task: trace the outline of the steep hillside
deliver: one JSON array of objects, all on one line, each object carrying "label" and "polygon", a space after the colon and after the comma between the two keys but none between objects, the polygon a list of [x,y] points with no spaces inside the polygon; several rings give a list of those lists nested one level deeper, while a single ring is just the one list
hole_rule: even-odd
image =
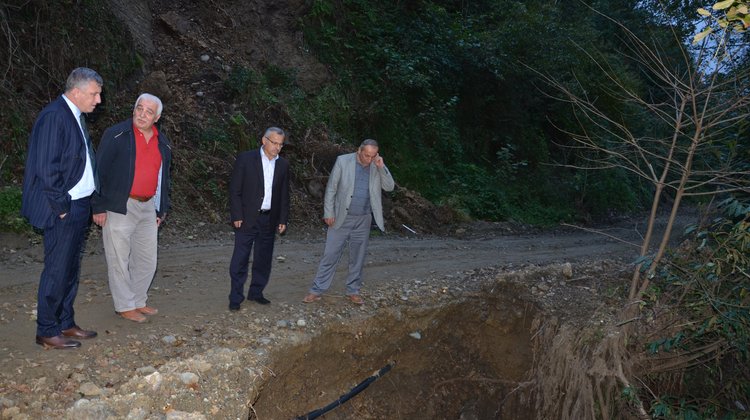
[{"label": "steep hillside", "polygon": [[[197,1],[110,0],[93,6],[80,3],[67,7],[36,2],[2,8],[5,33],[19,36],[7,37],[12,55],[3,84],[17,107],[3,108],[1,120],[13,122],[2,148],[9,165],[0,168],[3,178],[2,185],[20,183],[27,134],[38,110],[59,92],[69,69],[83,65],[93,67],[105,77],[104,103],[97,108],[91,126],[95,139],[110,124],[128,117],[137,94],[146,91],[162,97],[166,106],[159,125],[173,141],[174,157],[173,212],[164,228],[200,236],[205,224],[226,224],[226,185],[236,152],[256,147],[264,128],[275,124],[289,131],[288,146],[283,153],[293,164],[293,226],[319,224],[323,187],[336,155],[350,150],[360,139],[332,139],[325,125],[313,121],[301,122],[293,120],[281,91],[299,101],[314,97],[332,80],[329,71],[306,50],[299,22],[308,9],[303,0],[275,1],[269,0],[209,2]],[[386,201],[388,230],[403,225],[425,232],[436,231],[436,221],[447,222],[453,218],[451,211],[437,209],[413,192],[399,187]],[[64,52],[56,61],[54,51]],[[381,151],[387,161],[390,150]],[[49,33],[65,34],[62,39]]]}]

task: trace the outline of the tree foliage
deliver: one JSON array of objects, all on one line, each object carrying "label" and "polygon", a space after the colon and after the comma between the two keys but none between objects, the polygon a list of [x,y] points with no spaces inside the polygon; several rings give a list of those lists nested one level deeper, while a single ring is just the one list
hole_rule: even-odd
[{"label": "tree foliage", "polygon": [[[556,128],[578,126],[574,111],[544,94],[544,83],[528,67],[559,76],[562,82],[597,99],[599,105],[643,126],[644,131],[655,122],[609,93],[607,80],[585,56],[584,50],[596,50],[608,57],[612,70],[631,87],[646,92],[654,83],[649,76],[639,72],[633,60],[613,53],[627,47],[628,40],[617,35],[611,22],[581,4],[562,2],[497,0],[473,2],[434,1],[402,2],[373,2],[353,0],[315,0],[304,24],[308,45],[339,75],[339,87],[349,100],[351,120],[342,125],[332,124],[328,128],[354,140],[364,136],[376,137],[388,149],[400,151],[391,161],[400,183],[418,189],[435,201],[450,202],[465,208],[469,215],[500,220],[510,218],[547,223],[589,214],[605,214],[612,210],[638,208],[644,201],[644,190],[638,179],[615,167],[604,178],[578,176],[577,171],[554,169],[556,164],[576,164],[581,156],[563,147],[572,140]],[[653,14],[641,1],[602,2],[623,21],[632,22],[645,32],[671,33],[669,27],[651,18]],[[480,167],[489,188],[482,192],[483,199],[478,202],[476,188],[464,188]],[[512,178],[494,167],[514,167]],[[504,206],[484,207],[494,202]]]}]

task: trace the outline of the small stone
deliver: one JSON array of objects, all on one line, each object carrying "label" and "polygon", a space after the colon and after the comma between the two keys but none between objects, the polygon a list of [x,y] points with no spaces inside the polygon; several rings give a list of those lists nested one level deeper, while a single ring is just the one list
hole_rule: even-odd
[{"label": "small stone", "polygon": [[415,339],[420,340],[421,338],[421,333],[418,331],[417,331],[410,333],[409,336]]},{"label": "small stone", "polygon": [[190,372],[185,372],[180,375],[180,378],[183,383],[187,385],[192,385],[198,383],[199,379],[198,375],[194,373]]},{"label": "small stone", "polygon": [[276,326],[279,328],[286,328],[289,326],[289,322],[285,320],[280,320],[276,322]]},{"label": "small stone", "polygon": [[166,413],[166,420],[206,420],[206,416],[197,412],[190,413],[176,410],[172,410]]},{"label": "small stone", "polygon": [[176,342],[176,338],[172,335],[168,335],[164,337],[163,336],[162,341],[166,344],[172,345]]},{"label": "small stone", "polygon": [[94,384],[90,382],[86,382],[80,386],[78,392],[85,396],[89,397],[90,396],[97,396],[101,394],[101,391],[99,387]]},{"label": "small stone", "polygon": [[140,374],[141,375],[149,375],[157,371],[156,370],[153,366],[145,366],[137,369],[136,368],[136,373]]},{"label": "small stone", "polygon": [[143,378],[145,379],[143,380],[149,385],[151,389],[155,391],[159,389],[161,385],[163,380],[162,376],[159,372],[155,372]]},{"label": "small stone", "polygon": [[209,371],[212,367],[213,366],[209,363],[204,361],[198,361],[193,364],[193,367],[197,370],[202,373]]},{"label": "small stone", "polygon": [[127,415],[126,420],[144,420],[146,419],[148,414],[144,408],[138,407],[131,410],[130,411]]},{"label": "small stone", "polygon": [[305,327],[306,325],[306,321],[304,319],[300,319],[295,323],[300,327]]},{"label": "small stone", "polygon": [[568,279],[572,278],[573,274],[572,266],[571,263],[567,262],[568,263],[563,264],[562,271],[563,276],[567,279]]},{"label": "small stone", "polygon": [[210,60],[210,56],[206,54],[204,54],[200,56],[200,60],[203,62],[206,62]]},{"label": "small stone", "polygon": [[20,408],[18,407],[11,407],[4,409],[2,412],[2,418],[5,419],[9,419],[14,418],[19,415],[20,415]]}]

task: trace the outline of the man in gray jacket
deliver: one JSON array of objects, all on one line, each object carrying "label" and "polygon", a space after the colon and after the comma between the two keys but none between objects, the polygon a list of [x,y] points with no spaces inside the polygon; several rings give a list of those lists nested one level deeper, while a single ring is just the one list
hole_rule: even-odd
[{"label": "man in gray jacket", "polygon": [[320,299],[320,295],[330,287],[336,268],[347,242],[349,243],[349,271],[346,283],[346,295],[354,303],[363,305],[364,301],[360,294],[363,267],[368,247],[370,230],[373,216],[379,228],[384,231],[384,224],[382,208],[382,190],[393,191],[395,183],[379,152],[378,142],[366,138],[355,153],[338,156],[328,181],[325,195],[323,220],[328,226],[325,250],[312,286],[303,302],[310,303]]}]

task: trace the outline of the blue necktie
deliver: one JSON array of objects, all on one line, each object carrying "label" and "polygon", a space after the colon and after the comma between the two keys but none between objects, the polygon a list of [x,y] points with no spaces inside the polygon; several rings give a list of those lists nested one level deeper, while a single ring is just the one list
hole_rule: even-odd
[{"label": "blue necktie", "polygon": [[96,162],[95,155],[93,147],[87,127],[84,114],[82,112],[79,117],[80,124],[83,132],[87,149],[91,164],[95,182],[95,187],[98,192],[99,187],[98,176],[96,169]]}]

